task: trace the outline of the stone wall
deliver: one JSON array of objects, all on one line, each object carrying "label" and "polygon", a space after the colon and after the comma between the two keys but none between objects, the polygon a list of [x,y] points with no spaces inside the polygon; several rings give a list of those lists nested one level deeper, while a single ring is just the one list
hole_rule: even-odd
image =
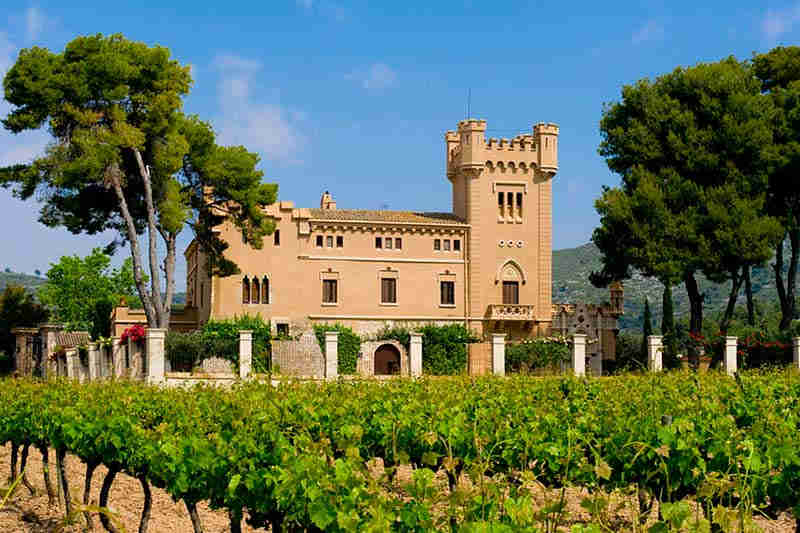
[{"label": "stone wall", "polygon": [[409,361],[408,352],[402,344],[393,340],[381,340],[377,341],[366,341],[361,343],[361,348],[356,369],[356,374],[364,376],[374,376],[374,357],[375,353],[380,347],[388,344],[395,347],[400,352],[400,375],[406,376],[409,375]]},{"label": "stone wall", "polygon": [[272,368],[279,374],[324,378],[324,357],[317,340],[316,336],[313,332],[307,331],[297,340],[272,340]]},{"label": "stone wall", "polygon": [[467,345],[468,353],[468,371],[470,375],[485,375],[491,373],[492,369],[492,347],[491,342],[479,342]]}]

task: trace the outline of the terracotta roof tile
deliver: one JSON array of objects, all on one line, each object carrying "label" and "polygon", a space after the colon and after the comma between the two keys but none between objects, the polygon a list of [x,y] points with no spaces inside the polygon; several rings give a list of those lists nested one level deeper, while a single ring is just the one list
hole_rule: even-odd
[{"label": "terracotta roof tile", "polygon": [[352,221],[402,223],[443,224],[465,224],[464,220],[452,213],[428,213],[405,211],[367,210],[333,209],[325,209],[311,208],[311,219],[337,221]]}]

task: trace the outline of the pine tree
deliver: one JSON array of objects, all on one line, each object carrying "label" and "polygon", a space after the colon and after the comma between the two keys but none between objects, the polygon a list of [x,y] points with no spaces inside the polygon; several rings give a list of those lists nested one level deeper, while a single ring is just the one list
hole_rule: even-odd
[{"label": "pine tree", "polygon": [[677,339],[675,333],[674,314],[671,284],[666,283],[662,295],[662,312],[661,333],[664,338],[664,345],[665,349],[664,353],[665,357],[664,363],[670,368],[675,362],[677,347]]},{"label": "pine tree", "polygon": [[642,358],[643,362],[647,362],[648,336],[652,335],[651,314],[648,300],[649,299],[645,298],[645,302],[643,322],[643,326],[642,353]]}]

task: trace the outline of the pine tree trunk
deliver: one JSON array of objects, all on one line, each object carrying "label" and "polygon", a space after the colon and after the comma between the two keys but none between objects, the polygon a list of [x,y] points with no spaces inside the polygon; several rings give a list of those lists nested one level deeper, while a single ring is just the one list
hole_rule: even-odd
[{"label": "pine tree trunk", "polygon": [[40,445],[39,448],[42,457],[43,473],[43,478],[45,487],[48,497],[48,503],[51,507],[55,502],[55,496],[50,478],[49,459],[49,450],[45,445]]},{"label": "pine tree trunk", "polygon": [[119,533],[112,523],[108,515],[110,511],[108,508],[108,499],[111,487],[118,472],[118,470],[109,469],[103,482],[99,497],[99,506],[101,507],[100,520],[103,526],[108,533]]},{"label": "pine tree trunk", "polygon": [[782,330],[788,330],[796,313],[796,303],[795,299],[796,287],[796,278],[798,263],[800,256],[800,230],[796,229],[790,229],[788,233],[790,244],[790,257],[785,286],[783,276],[784,256],[783,252],[784,242],[780,242],[776,247],[775,262],[773,265],[776,283],[776,287],[780,303],[782,316],[779,327]]},{"label": "pine tree trunk", "polygon": [[204,533],[201,521],[196,507],[196,503],[185,500],[184,501],[187,509],[194,529],[194,533]]},{"label": "pine tree trunk", "polygon": [[751,276],[751,268],[749,265],[744,268],[744,278],[746,298],[747,310],[748,317],[747,319],[750,326],[755,326],[755,313],[752,289]]},{"label": "pine tree trunk", "polygon": [[731,288],[725,312],[720,323],[720,330],[724,336],[726,334],[734,313],[735,307],[743,280],[743,276],[739,274],[738,269],[731,273]]}]

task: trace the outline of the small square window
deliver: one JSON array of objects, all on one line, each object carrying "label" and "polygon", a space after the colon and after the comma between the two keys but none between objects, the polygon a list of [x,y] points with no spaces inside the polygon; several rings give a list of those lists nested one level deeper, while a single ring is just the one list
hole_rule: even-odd
[{"label": "small square window", "polygon": [[400,238],[395,238],[395,249],[402,249],[402,239]]},{"label": "small square window", "polygon": [[333,246],[333,236],[327,236],[326,239],[326,246],[330,248],[334,247]]},{"label": "small square window", "polygon": [[385,248],[388,249],[392,249],[393,247],[393,240],[391,237],[387,237],[386,239],[385,237]]},{"label": "small square window", "polygon": [[322,247],[323,245],[323,236],[319,235],[317,235],[316,238],[316,246],[318,247]]},{"label": "small square window", "polygon": [[375,240],[375,246],[377,249],[381,249],[383,246],[382,237],[376,237]]},{"label": "small square window", "polygon": [[289,337],[289,324],[285,323],[278,323],[277,326],[277,336],[280,338],[285,338]]},{"label": "small square window", "polygon": [[337,236],[336,239],[336,244],[337,248],[342,248],[343,246],[343,236]]},{"label": "small square window", "polygon": [[434,239],[434,249],[435,251],[439,251],[441,248],[441,243],[440,239]]},{"label": "small square window", "polygon": [[443,247],[444,251],[450,251],[451,247],[451,243],[449,239],[445,239],[443,243]]},{"label": "small square window", "polygon": [[280,230],[276,229],[274,232],[273,237],[274,235],[274,244],[275,246],[279,246],[280,244]]},{"label": "small square window", "polygon": [[453,250],[456,251],[460,251],[461,249],[461,244],[459,239],[455,239],[453,242]]}]

